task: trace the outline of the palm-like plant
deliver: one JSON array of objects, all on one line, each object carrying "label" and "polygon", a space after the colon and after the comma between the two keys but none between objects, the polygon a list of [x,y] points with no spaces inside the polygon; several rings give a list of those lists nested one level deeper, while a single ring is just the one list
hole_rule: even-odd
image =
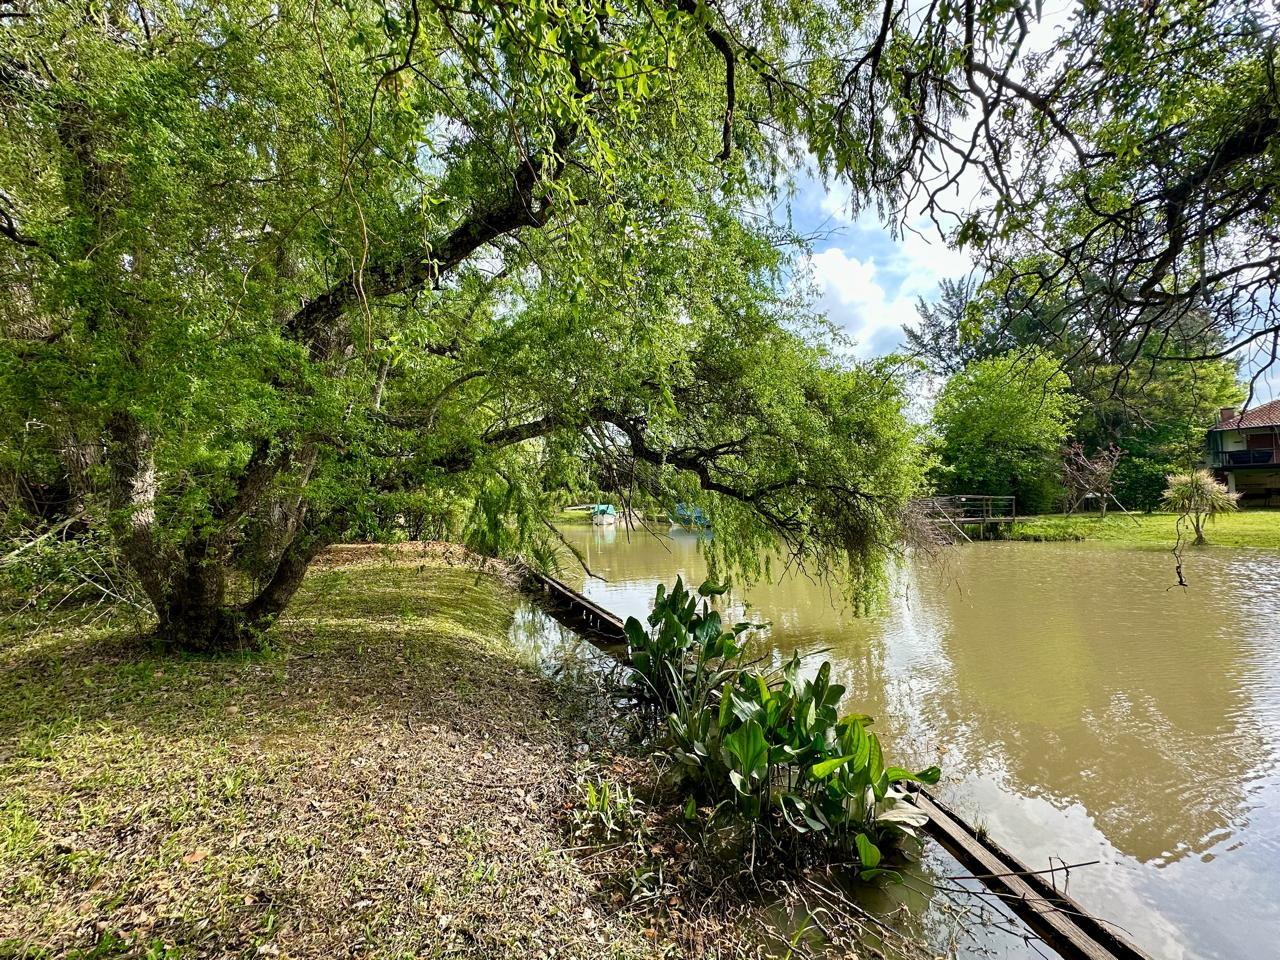
[{"label": "palm-like plant", "polygon": [[1172,474],[1167,477],[1167,485],[1162,497],[1163,507],[1179,514],[1179,527],[1190,521],[1195,534],[1194,545],[1201,545],[1207,543],[1204,533],[1205,525],[1220,514],[1236,510],[1239,494],[1230,492],[1206,470],[1198,470],[1187,473]]}]

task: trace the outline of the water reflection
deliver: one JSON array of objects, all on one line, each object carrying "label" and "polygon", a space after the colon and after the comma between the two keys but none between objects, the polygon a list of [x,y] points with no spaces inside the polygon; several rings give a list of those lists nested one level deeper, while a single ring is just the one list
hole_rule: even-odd
[{"label": "water reflection", "polygon": [[[827,646],[858,707],[876,715],[889,748],[919,764],[940,762],[948,774],[947,797],[1034,866],[1100,859],[1106,864],[1074,872],[1071,890],[1090,907],[1120,922],[1155,955],[1173,957],[1272,956],[1280,931],[1280,672],[1273,652],[1280,637],[1280,553],[1204,550],[1188,559],[1189,588],[1176,588],[1168,554],[1088,544],[979,544],[950,551],[942,562],[907,562],[895,574],[893,604],[878,618],[852,617],[837,590],[795,574],[736,594],[736,605],[773,622],[767,642],[778,657]],[[705,571],[695,534],[656,538],[618,528],[568,527],[565,532],[607,582],[588,581],[583,592],[622,615],[646,613],[654,584],[680,574],[697,583]]]}]

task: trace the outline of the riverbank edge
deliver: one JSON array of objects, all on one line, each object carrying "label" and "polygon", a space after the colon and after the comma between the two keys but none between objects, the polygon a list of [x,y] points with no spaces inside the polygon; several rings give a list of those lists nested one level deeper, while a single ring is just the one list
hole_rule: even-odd
[{"label": "riverbank edge", "polygon": [[144,647],[133,628],[78,628],[68,622],[36,635],[0,640],[0,897],[9,905],[0,919],[0,955],[8,957],[326,957],[355,950],[362,956],[652,957],[660,939],[642,913],[613,909],[599,881],[569,849],[565,830],[581,773],[598,751],[574,691],[541,677],[509,642],[507,632],[520,598],[516,571],[443,544],[410,544],[391,547],[344,545],[324,554],[266,652],[225,658],[178,657]]}]

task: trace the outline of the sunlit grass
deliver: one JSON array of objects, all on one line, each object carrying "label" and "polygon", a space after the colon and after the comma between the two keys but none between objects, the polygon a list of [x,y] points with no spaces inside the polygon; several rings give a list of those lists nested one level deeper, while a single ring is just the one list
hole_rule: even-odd
[{"label": "sunlit grass", "polygon": [[[1128,544],[1172,547],[1177,541],[1177,516],[1169,513],[1131,514],[1112,512],[1104,518],[1093,515],[1062,516],[1050,515],[1026,519],[1014,525],[1010,535],[1013,539],[1062,541],[1067,540],[1094,540]],[[1280,548],[1280,510],[1246,510],[1221,516],[1207,526],[1206,536],[1211,546]],[[1190,535],[1184,535],[1184,542],[1190,542]]]},{"label": "sunlit grass", "polygon": [[[337,564],[321,563],[264,652],[216,658],[172,655],[151,647],[136,631],[65,626],[0,642],[0,957],[346,956],[357,943],[363,956],[526,956],[551,943],[562,957],[637,956],[652,950],[637,921],[584,928],[581,915],[594,884],[565,853],[557,817],[573,779],[573,730],[561,692],[531,670],[507,638],[519,594],[496,576],[427,552],[347,551]],[[539,889],[536,912],[525,894]]]}]

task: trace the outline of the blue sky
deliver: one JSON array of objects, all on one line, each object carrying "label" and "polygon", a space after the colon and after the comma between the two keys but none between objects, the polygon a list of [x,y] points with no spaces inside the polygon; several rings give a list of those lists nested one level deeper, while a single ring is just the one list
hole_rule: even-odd
[{"label": "blue sky", "polygon": [[935,299],[941,279],[965,277],[973,265],[963,253],[949,249],[932,223],[921,217],[895,237],[872,208],[853,216],[846,192],[837,187],[829,189],[813,177],[802,178],[790,206],[794,226],[805,235],[818,235],[809,266],[820,296],[820,308],[853,339],[859,356],[879,356],[893,351],[902,344],[902,324],[916,322],[916,298]]},{"label": "blue sky", "polygon": [[[918,315],[915,306],[918,297],[935,301],[941,280],[965,277],[972,269],[972,261],[962,252],[950,249],[927,218],[919,217],[896,237],[872,208],[853,215],[849,208],[848,193],[837,187],[829,189],[810,175],[801,179],[789,206],[794,227],[802,233],[817,236],[809,266],[819,294],[819,308],[854,341],[856,355],[863,357],[881,356],[894,351],[903,344],[902,324],[915,324]],[[1280,396],[1280,370],[1267,371],[1256,384],[1252,407]],[[1245,376],[1258,362],[1258,357],[1243,356]]]}]

